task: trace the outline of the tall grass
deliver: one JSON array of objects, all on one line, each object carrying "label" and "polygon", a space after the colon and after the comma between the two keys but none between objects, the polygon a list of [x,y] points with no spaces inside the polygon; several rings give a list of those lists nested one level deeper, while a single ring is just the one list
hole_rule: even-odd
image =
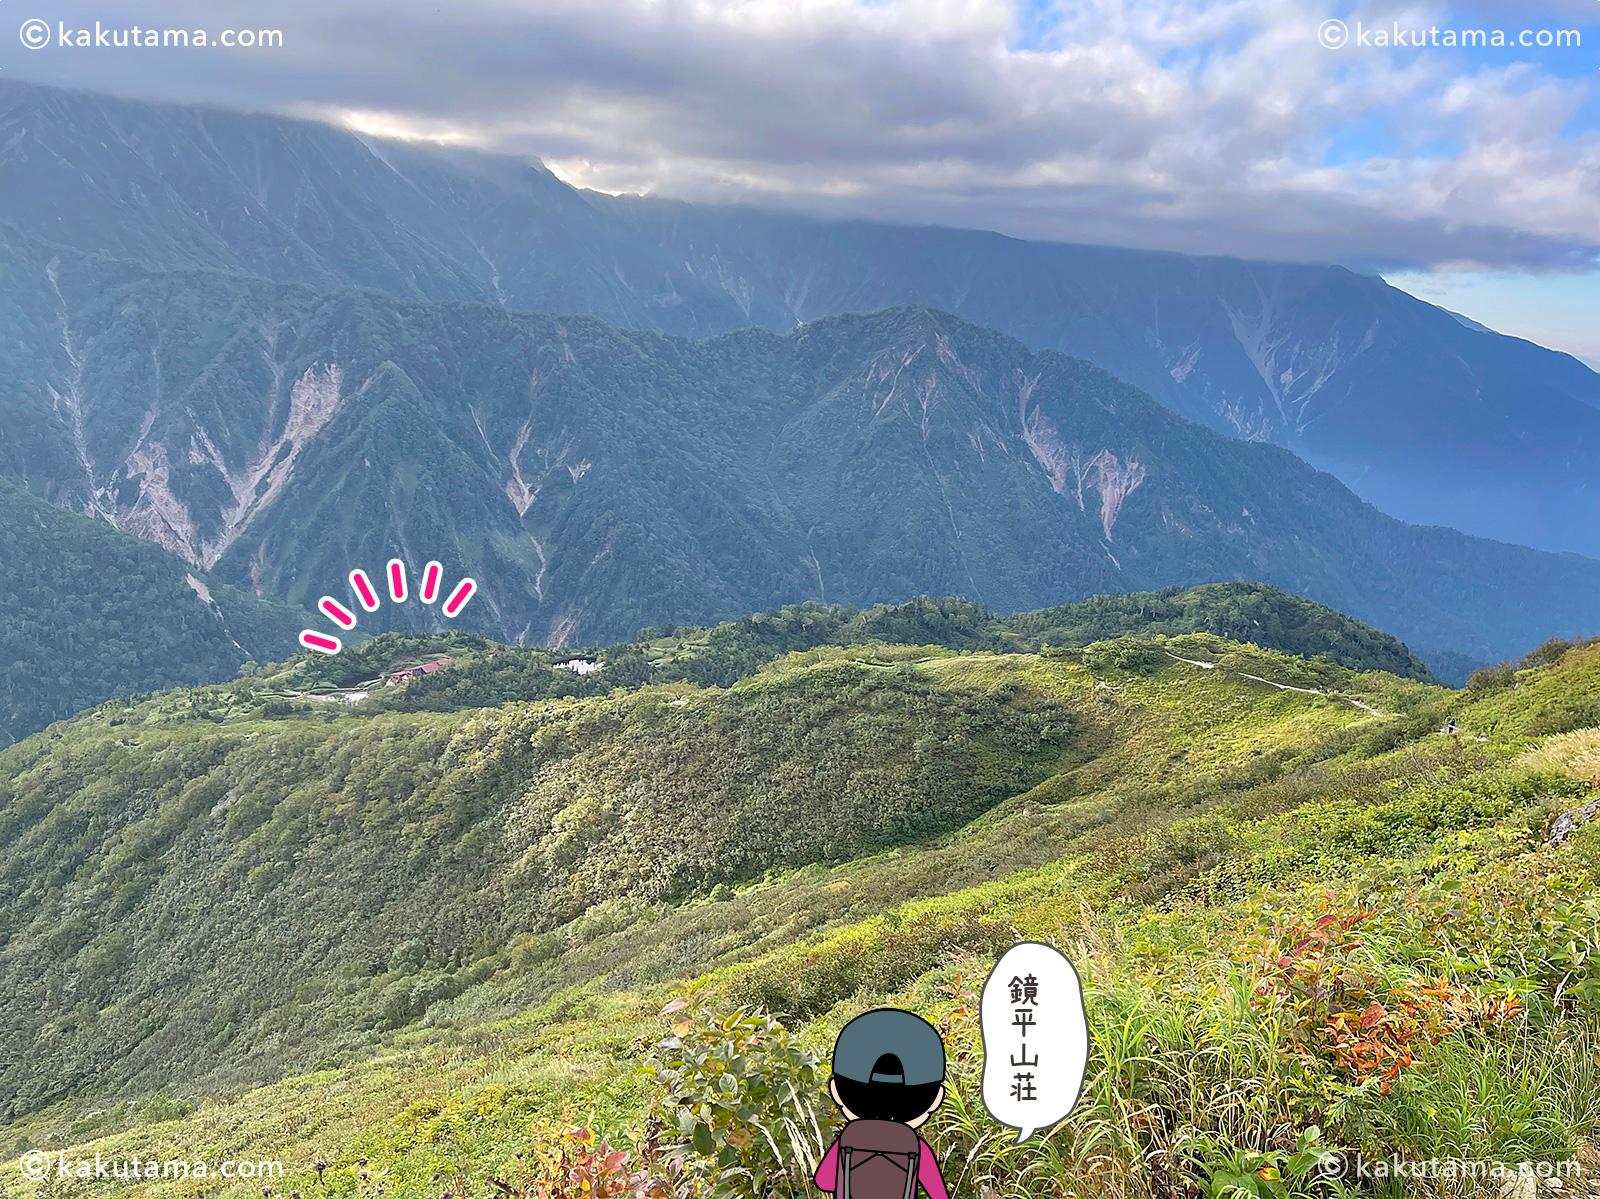
[{"label": "tall grass", "polygon": [[[1468,889],[1449,879],[1422,881],[1382,902],[1349,894],[1285,896],[1236,909],[1232,923],[1183,959],[1143,956],[1121,927],[1095,926],[1089,913],[1055,939],[1081,967],[1090,1026],[1090,1057],[1083,1095],[1069,1118],[1023,1145],[984,1110],[981,1099],[982,1050],[974,980],[983,977],[985,960],[957,955],[934,1007],[949,1049],[948,1099],[926,1132],[956,1193],[1003,1199],[1050,1196],[1115,1199],[1334,1197],[1350,1187],[1320,1170],[1320,1162],[1469,1160],[1501,1163],[1556,1162],[1584,1152],[1600,1125],[1600,1010],[1575,987],[1572,971],[1554,971],[1542,938],[1581,945],[1573,960],[1586,961],[1596,938],[1542,879],[1494,866]],[[1409,1194],[1459,1194],[1457,1180],[1427,1179]],[[868,996],[830,1011],[813,1034],[833,1028]],[[798,1158],[773,1172],[798,1176]]]},{"label": "tall grass", "polygon": [[1588,728],[1551,737],[1536,749],[1531,750],[1518,761],[1519,766],[1538,772],[1571,774],[1583,779],[1592,786],[1600,787],[1600,728]]}]

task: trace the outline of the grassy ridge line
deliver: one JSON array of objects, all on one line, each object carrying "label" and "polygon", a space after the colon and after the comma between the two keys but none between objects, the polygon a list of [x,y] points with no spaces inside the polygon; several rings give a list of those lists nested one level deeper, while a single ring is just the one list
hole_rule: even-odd
[{"label": "grassy ridge line", "polygon": [[1207,584],[1183,590],[1100,596],[1078,603],[1005,618],[1006,629],[1021,639],[1021,645],[1035,649],[1045,644],[1077,647],[1128,636],[1179,636],[1191,633],[1206,633],[1304,658],[1322,658],[1355,671],[1382,671],[1425,682],[1437,681],[1423,661],[1400,640],[1328,607],[1265,584],[1238,581]]},{"label": "grassy ridge line", "polygon": [[1045,647],[1084,647],[1102,640],[1208,633],[1306,659],[1320,658],[1354,671],[1384,671],[1423,682],[1437,682],[1422,662],[1398,640],[1327,607],[1262,584],[1233,581],[1162,592],[1100,597],[1078,604],[1002,617],[961,598],[921,599],[860,610],[811,602],[768,611],[708,628],[675,626],[643,629],[635,641],[586,652],[606,666],[601,674],[583,676],[550,668],[579,654],[500,646],[468,633],[434,638],[379,637],[333,658],[302,658],[282,681],[285,687],[324,689],[372,685],[392,668],[451,655],[451,668],[368,698],[362,711],[449,711],[496,705],[513,700],[608,693],[615,688],[679,681],[725,688],[784,655],[829,646],[876,645],[927,645],[968,652],[1036,652]]},{"label": "grassy ridge line", "polygon": [[[971,1043],[959,1014],[993,954],[1016,935],[1052,940],[1084,970],[1097,1037],[1086,1103],[1049,1146],[1018,1155],[971,1141],[972,1075],[957,1066],[956,1099],[928,1134],[947,1161],[966,1162],[965,1185],[1014,1196],[1073,1186],[1096,1194],[1151,1185],[1117,1137],[1153,1102],[1172,1111],[1172,1128],[1142,1126],[1190,1172],[1233,1165],[1251,1128],[1267,1156],[1318,1120],[1332,1143],[1377,1155],[1539,1158],[1577,1153],[1600,1125],[1600,1082],[1590,1060],[1600,1044],[1586,973],[1568,979],[1564,1006],[1544,1005],[1539,967],[1510,988],[1526,1006],[1520,1016],[1447,1034],[1389,1089],[1365,1085],[1294,1039],[1308,1032],[1291,1006],[1251,1004],[1251,980],[1271,977],[1250,943],[1280,925],[1358,909],[1374,913],[1341,969],[1378,969],[1393,983],[1442,968],[1460,995],[1488,1000],[1508,983],[1498,965],[1570,935],[1575,917],[1561,896],[1582,893],[1600,870],[1600,836],[1590,829],[1555,851],[1539,835],[1551,812],[1577,803],[1586,785],[1519,773],[1525,739],[1502,727],[1489,743],[1427,735],[1376,755],[1347,739],[1343,722],[1299,743],[1303,762],[1256,785],[1214,791],[1173,812],[1150,804],[1172,768],[1157,749],[1195,738],[1194,724],[1119,747],[1138,768],[1117,786],[1051,803],[1053,781],[1014,799],[943,845],[774,881],[671,913],[673,941],[735,944],[738,927],[809,903],[867,916],[715,968],[702,986],[712,1006],[760,1000],[784,1014],[815,1053],[854,1012],[878,1002],[907,1003],[950,1025],[959,1046]],[[427,1194],[462,1170],[470,1184],[515,1167],[514,1151],[548,1145],[563,1121],[590,1121],[623,1142],[642,1136],[651,1087],[635,1068],[665,1028],[655,1013],[673,988],[636,977],[629,991],[596,974],[507,1020],[480,1020],[470,993],[450,1002],[422,1030],[395,1034],[374,1058],[205,1105],[186,1118],[145,1123],[92,1143],[108,1155],[203,1157],[218,1152],[284,1158],[292,1173],[280,1186],[317,1194],[309,1164],[319,1153],[333,1163],[327,1192],[355,1197],[382,1180],[392,1194]],[[1081,680],[1074,665],[1043,659],[1032,669],[1061,673],[1111,709],[1173,703],[1178,670]],[[1405,718],[1432,723],[1448,703],[1474,729],[1536,714],[1553,670],[1530,673],[1525,696],[1428,699]],[[573,937],[561,954],[620,961],[639,943],[635,922],[616,912]],[[1474,962],[1441,956],[1434,930],[1470,931],[1497,966],[1486,979]],[[1038,868],[1011,870],[1011,848],[1046,841],[1058,858]],[[1585,685],[1600,677],[1600,650],[1569,656],[1563,673]],[[1240,683],[1209,677],[1188,681],[1224,711]],[[13,1132],[40,1140],[61,1132],[65,1111],[38,1116]],[[932,670],[986,675],[996,660],[935,660]],[[908,898],[933,874],[958,884],[943,897]],[[1102,1166],[1083,1174],[1089,1144],[1099,1144]],[[515,966],[485,985],[511,987]],[[1374,721],[1350,729],[1371,739]]]}]

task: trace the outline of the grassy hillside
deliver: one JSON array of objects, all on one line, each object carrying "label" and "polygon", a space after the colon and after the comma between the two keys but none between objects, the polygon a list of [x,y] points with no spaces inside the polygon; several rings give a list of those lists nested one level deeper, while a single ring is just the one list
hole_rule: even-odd
[{"label": "grassy hillside", "polygon": [[[281,1158],[289,1171],[275,1192],[479,1196],[500,1177],[515,1195],[561,1195],[550,1179],[584,1147],[572,1128],[591,1127],[685,1192],[802,1195],[807,1143],[761,1133],[808,1118],[832,1034],[856,1012],[885,1001],[914,1005],[947,1030],[954,1094],[927,1131],[961,1194],[1031,1195],[1330,1194],[1304,1167],[1319,1145],[1351,1155],[1595,1162],[1589,1142],[1600,1130],[1600,835],[1587,825],[1551,843],[1557,815],[1582,809],[1600,778],[1593,732],[1529,736],[1600,693],[1600,645],[1551,650],[1546,662],[1460,692],[1195,635],[1008,654],[874,645],[805,649],[725,689],[672,683],[485,711],[375,714],[290,696],[289,678],[256,679],[102,708],[0,755],[6,1006],[4,1157],[30,1146],[82,1145],[109,1155]],[[1020,936],[1056,942],[1084,974],[1093,1035],[1089,1086],[1079,1110],[1044,1141],[1017,1148],[978,1104],[975,991],[998,953]],[[1407,1193],[1461,1195],[1459,1184],[1411,1180]]]},{"label": "grassy hillside", "polygon": [[[668,905],[782,871],[936,839],[1047,779],[1057,793],[1152,769],[1123,740],[1187,738],[1212,722],[1198,698],[1226,682],[1180,689],[1177,709],[1117,728],[1085,667],[1029,655],[941,659],[948,651],[873,646],[810,652],[723,690],[668,684],[612,695],[444,715],[365,714],[336,704],[277,699],[276,682],[256,680],[104,706],[53,735],[13,748],[0,767],[1,912],[0,982],[31,1014],[11,1022],[5,1059],[27,1063],[7,1072],[0,1098],[14,1115],[87,1088],[118,1090],[267,1077],[361,1043],[368,1031],[402,1027],[481,980],[473,963],[522,937],[551,933],[608,899]],[[1169,775],[1192,785],[1239,772],[1227,730],[1236,726],[1270,762],[1304,753],[1300,735],[1362,722],[1367,714],[1344,702],[1270,689],[1261,707],[1237,702],[1208,747],[1184,748],[1180,766],[1155,765],[1150,788]],[[1314,673],[1349,684],[1349,672],[1233,648],[1286,682]],[[1129,641],[1129,661],[1164,652]],[[1202,637],[1194,652],[1220,650]]]},{"label": "grassy hillside", "polygon": [[294,648],[306,614],[217,582],[159,548],[100,522],[53,507],[0,478],[0,654],[0,746],[111,697],[232,678],[247,659],[278,659]]}]

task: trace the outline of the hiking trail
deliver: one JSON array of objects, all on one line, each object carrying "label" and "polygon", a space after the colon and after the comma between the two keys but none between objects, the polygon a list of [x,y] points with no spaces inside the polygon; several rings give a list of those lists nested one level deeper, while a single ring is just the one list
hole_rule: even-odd
[{"label": "hiking trail", "polygon": [[[1343,694],[1285,684],[1244,672],[1237,672],[1239,677],[1259,682],[1278,689],[1333,698],[1347,702],[1379,718],[1385,718],[1389,715],[1364,702]],[[1217,664],[1184,658],[1166,649],[1167,654],[1175,660],[1206,670],[1218,669]]]}]

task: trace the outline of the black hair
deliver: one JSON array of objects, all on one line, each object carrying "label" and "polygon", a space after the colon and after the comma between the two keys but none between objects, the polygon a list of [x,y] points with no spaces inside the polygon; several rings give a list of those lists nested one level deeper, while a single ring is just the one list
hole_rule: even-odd
[{"label": "black hair", "polygon": [[[884,1081],[859,1081],[835,1074],[834,1079],[839,1103],[858,1118],[884,1120],[907,1123],[927,1113],[938,1095],[942,1082],[909,1085],[902,1082]],[[895,1055],[885,1053],[874,1063],[873,1074],[902,1074],[901,1063]]]}]

